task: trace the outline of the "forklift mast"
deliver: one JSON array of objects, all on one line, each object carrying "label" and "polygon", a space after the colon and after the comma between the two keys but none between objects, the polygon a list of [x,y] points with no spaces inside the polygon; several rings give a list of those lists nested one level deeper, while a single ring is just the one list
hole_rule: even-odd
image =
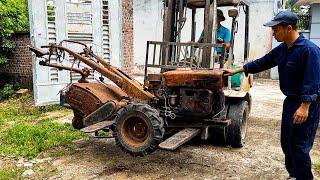
[{"label": "forklift mast", "polygon": [[[196,25],[195,18],[196,10],[199,8],[204,8],[204,38],[203,43],[210,43],[215,42],[215,37],[216,27],[216,17],[217,5],[216,0],[164,0],[164,12],[163,35],[163,42],[174,42],[181,43],[181,31],[186,21],[186,12],[189,7],[192,11],[192,20],[191,37],[191,41],[195,42]],[[210,67],[211,48],[204,48],[203,50],[202,63],[201,67],[208,68]],[[174,50],[170,47],[169,50],[162,49],[162,56],[163,60],[162,64],[164,65],[164,62],[170,62],[171,58],[174,54],[170,53]]]},{"label": "forklift mast", "polygon": [[[203,19],[204,25],[203,30],[204,34],[202,43],[206,43],[210,44],[216,42],[216,34],[217,28],[216,21],[217,7],[226,6],[233,6],[236,10],[242,8],[245,14],[245,22],[244,53],[244,57],[245,63],[248,59],[249,45],[249,36],[248,38],[249,30],[249,2],[245,0],[234,0],[236,1],[228,0],[163,0],[164,9],[163,22],[163,42],[181,43],[181,32],[187,20],[186,14],[188,8],[192,10],[191,25],[191,36],[190,40],[193,42],[196,42],[196,20],[195,22],[196,11],[202,8],[204,9],[204,15]],[[175,56],[180,56],[176,54],[181,52],[175,48],[180,48],[180,46],[175,47],[171,46],[167,47],[162,49],[161,52],[162,56],[162,60],[161,64],[164,65],[170,63]],[[201,67],[204,68],[210,68],[210,61],[212,56],[212,52],[214,49],[208,47],[204,47],[202,52]],[[229,54],[233,54],[234,46],[234,39],[238,26],[237,17],[232,17],[231,40],[231,46]]]}]

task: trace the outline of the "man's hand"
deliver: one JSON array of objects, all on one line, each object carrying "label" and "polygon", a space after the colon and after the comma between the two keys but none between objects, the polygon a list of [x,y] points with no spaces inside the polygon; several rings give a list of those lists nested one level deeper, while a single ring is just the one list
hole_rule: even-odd
[{"label": "man's hand", "polygon": [[300,124],[306,121],[308,116],[309,106],[310,106],[310,102],[302,102],[300,106],[296,111],[294,115],[294,124]]},{"label": "man's hand", "polygon": [[223,73],[224,76],[231,76],[237,73],[244,72],[244,71],[243,67],[239,67],[241,68],[233,69],[223,69],[224,72]]},{"label": "man's hand", "polygon": [[236,74],[235,70],[231,69],[223,69],[223,75],[226,76],[231,76],[235,74]]}]

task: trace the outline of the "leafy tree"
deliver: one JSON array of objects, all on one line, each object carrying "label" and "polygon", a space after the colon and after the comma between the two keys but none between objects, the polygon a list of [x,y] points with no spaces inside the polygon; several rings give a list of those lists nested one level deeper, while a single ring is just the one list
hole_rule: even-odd
[{"label": "leafy tree", "polygon": [[0,66],[2,66],[6,65],[8,60],[8,56],[10,56],[16,45],[12,38],[12,34],[16,32],[27,31],[29,27],[28,21],[27,0],[0,0]]},{"label": "leafy tree", "polygon": [[295,5],[293,4],[297,2],[297,0],[286,0],[286,5],[285,7],[293,12],[295,12],[297,14],[305,14],[303,15],[309,14],[309,12],[310,6],[301,6]]},{"label": "leafy tree", "polygon": [[296,13],[298,17],[298,23],[297,23],[299,31],[300,30],[307,30],[309,29],[310,21],[310,10],[309,12],[310,6],[301,6],[293,5],[295,4],[293,3],[298,1],[291,0],[287,0],[286,3],[286,9],[292,10],[291,11]]}]

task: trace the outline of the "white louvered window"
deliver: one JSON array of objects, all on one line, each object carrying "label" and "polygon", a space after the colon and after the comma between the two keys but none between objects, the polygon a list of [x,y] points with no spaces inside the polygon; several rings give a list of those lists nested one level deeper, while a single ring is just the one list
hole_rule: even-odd
[{"label": "white louvered window", "polygon": [[108,0],[102,0],[102,15],[103,33],[103,42],[102,40],[103,46],[103,57],[106,61],[110,62],[110,39],[109,18],[109,9]]},{"label": "white louvered window", "polygon": [[[56,10],[55,4],[55,0],[47,0],[47,15],[48,37],[47,35],[49,44],[52,43],[56,43],[56,17],[55,8]],[[50,82],[53,83],[58,83],[59,79],[59,71],[57,68],[49,67],[49,72]],[[51,56],[51,63],[53,64],[57,64],[57,60],[56,56]]]},{"label": "white louvered window", "polygon": [[[67,32],[67,38],[70,40],[78,41],[86,44],[90,47],[93,43],[93,22],[92,15],[93,17],[92,8],[92,1],[82,1],[76,0],[78,1],[72,1],[66,4]],[[79,64],[79,60],[75,60],[71,55],[68,62],[73,63],[75,68],[79,68],[81,69],[85,67],[89,67],[87,65],[81,62]],[[81,77],[81,75],[77,73],[71,72],[70,74],[70,78],[72,82],[77,82]],[[80,46],[69,43],[68,46],[69,48],[74,49],[81,51]],[[86,79],[89,80],[94,80],[94,75],[93,71],[92,71],[90,76]]]}]

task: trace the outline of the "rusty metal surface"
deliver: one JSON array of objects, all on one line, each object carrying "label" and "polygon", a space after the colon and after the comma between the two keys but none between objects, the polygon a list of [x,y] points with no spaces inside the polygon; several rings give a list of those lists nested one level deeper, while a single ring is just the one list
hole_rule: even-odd
[{"label": "rusty metal surface", "polygon": [[108,101],[108,102],[104,104],[96,110],[84,118],[83,121],[85,126],[89,126],[105,120],[111,119],[114,114],[118,109],[117,110],[116,102],[114,101]]},{"label": "rusty metal surface", "polygon": [[120,101],[121,101],[121,96],[118,95],[123,93],[123,92],[117,94],[117,91],[113,91],[112,89],[98,83],[74,83],[69,89],[66,93],[66,101],[69,105],[83,113],[84,115],[88,115],[94,111],[107,102],[112,100],[116,103]]},{"label": "rusty metal surface", "polygon": [[86,127],[81,129],[80,131],[87,133],[92,133],[98,131],[107,127],[109,127],[115,122],[113,121],[104,121],[97,123],[93,125],[89,126]]},{"label": "rusty metal surface", "polygon": [[[97,71],[112,81],[125,92],[130,96],[139,99],[144,100],[148,100],[154,98],[155,96],[149,92],[144,90],[143,86],[137,81],[126,74],[120,70],[106,62],[104,59],[97,55],[88,47],[84,44],[80,42],[76,41],[65,40],[57,44],[51,44],[48,46],[43,46],[43,48],[49,48],[49,53],[41,51],[38,49],[33,47],[29,48],[38,56],[43,56],[50,55],[46,61],[41,61],[40,65],[55,67],[72,71],[79,73],[84,77],[88,74],[86,71],[78,70],[70,67],[59,65],[50,64],[50,59],[51,55],[57,55],[59,62],[64,57],[64,53],[68,53],[69,55],[73,56],[75,60],[78,60],[84,63],[93,69]],[[84,46],[83,52],[78,53],[62,45],[63,42],[75,43]]]},{"label": "rusty metal surface", "polygon": [[149,91],[151,91],[155,89],[158,89],[160,87],[163,80],[162,77],[163,77],[162,74],[148,74],[145,80],[144,85],[147,89],[148,88]]},{"label": "rusty metal surface", "polygon": [[223,126],[221,127],[229,126],[231,123],[231,119],[223,118],[201,119],[203,120],[201,121],[200,121],[197,119],[192,119],[184,117],[183,119],[178,119],[174,121],[168,121],[168,126],[166,127],[177,128],[189,128],[187,127],[194,128],[212,127]]},{"label": "rusty metal surface", "polygon": [[65,69],[63,70],[67,70],[81,74],[81,80],[79,81],[83,81],[90,75],[90,71],[89,69],[85,67],[82,69],[75,68],[71,67],[68,67],[56,64],[52,64],[48,61],[40,61],[39,64],[43,66],[47,66],[57,68],[60,70]]},{"label": "rusty metal surface", "polygon": [[168,150],[174,150],[197,135],[201,133],[200,129],[188,128],[187,128],[180,131],[164,141],[165,142],[160,143],[159,146],[160,148]]},{"label": "rusty metal surface", "polygon": [[126,142],[128,144],[133,147],[141,147],[145,144],[147,143],[149,135],[148,133],[150,130],[148,127],[148,125],[143,116],[142,118],[140,114],[132,114],[128,116],[127,116],[121,124],[119,128],[120,128],[121,135]]},{"label": "rusty metal surface", "polygon": [[223,71],[220,69],[216,69],[212,70],[180,70],[168,71],[164,73],[163,74],[164,77],[166,82],[166,86],[171,87],[187,87],[194,88],[215,90],[222,89],[223,87],[223,78],[222,80]]},{"label": "rusty metal surface", "polygon": [[180,89],[180,105],[179,112],[185,115],[189,114],[195,116],[207,116],[212,115],[214,111],[213,104],[214,99],[213,98],[213,92],[209,90],[205,89],[192,89],[186,88],[188,89],[182,88],[184,89]]},{"label": "rusty metal surface", "polygon": [[[193,9],[194,8],[204,8],[205,6],[205,1],[207,0],[187,0],[187,5],[188,7]],[[233,6],[237,5],[242,1],[238,0],[217,0],[217,5],[220,6]]]}]

